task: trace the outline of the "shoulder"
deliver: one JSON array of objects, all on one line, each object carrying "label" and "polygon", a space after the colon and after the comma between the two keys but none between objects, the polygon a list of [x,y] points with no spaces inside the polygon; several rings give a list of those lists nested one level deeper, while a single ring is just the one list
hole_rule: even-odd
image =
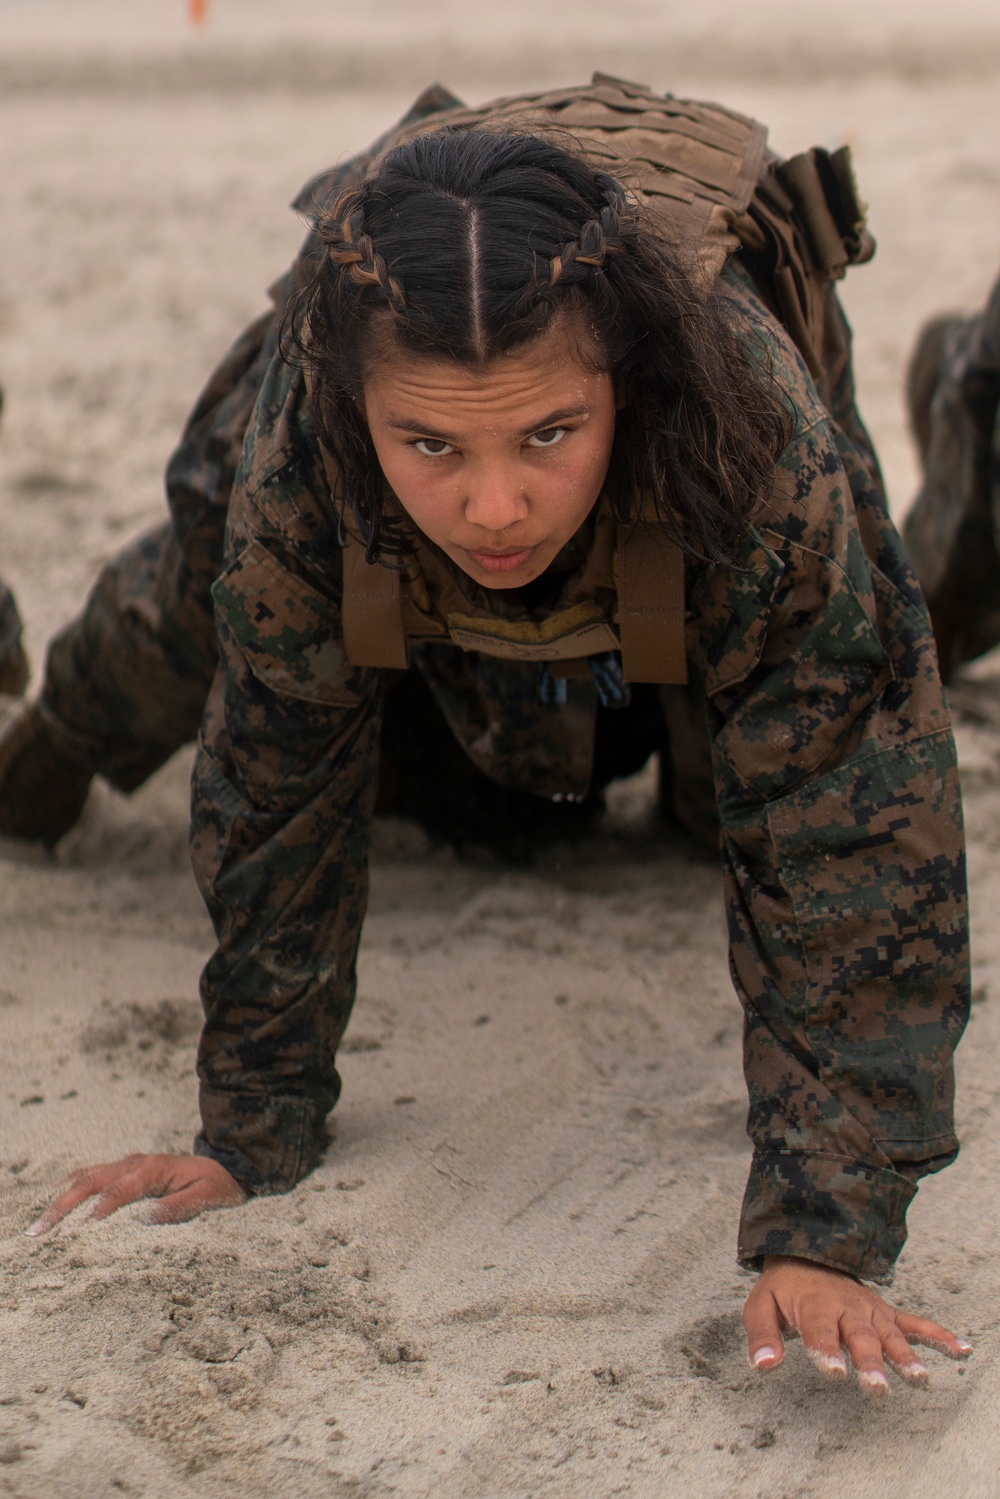
[{"label": "shoulder", "polygon": [[728,266],[715,294],[727,311],[738,334],[756,365],[769,380],[788,411],[793,425],[793,443],[796,435],[830,419],[830,413],[821,400],[817,387],[802,356],[788,331],[767,307],[746,275]]},{"label": "shoulder", "polygon": [[231,648],[235,646],[254,679],[273,694],[332,708],[352,707],[371,694],[374,674],[350,667],[342,641],[341,607],[343,583],[342,554],[337,514],[323,457],[312,429],[303,374],[276,355],[262,384],[232,496],[227,525],[226,568],[212,589],[220,640],[236,675]]},{"label": "shoulder", "polygon": [[781,551],[787,544],[834,556],[844,550],[847,534],[855,532],[857,495],[844,463],[845,436],[822,398],[802,356],[789,333],[766,306],[746,278],[731,277],[729,273],[719,294],[725,298],[737,331],[755,363],[765,375],[789,416],[789,441],[776,462],[774,481],[753,515],[754,530],[765,535],[771,546]]},{"label": "shoulder", "polygon": [[312,425],[305,374],[276,352],[266,372],[247,431],[230,507],[228,550],[232,557],[253,539],[263,539],[283,553],[323,573],[340,550],[338,521],[332,494],[331,474]]},{"label": "shoulder", "polygon": [[241,470],[241,481],[248,490],[255,492],[266,486],[279,473],[290,468],[313,464],[318,451],[309,410],[305,377],[302,370],[289,363],[278,350],[271,359],[260,387],[254,411],[246,433]]}]

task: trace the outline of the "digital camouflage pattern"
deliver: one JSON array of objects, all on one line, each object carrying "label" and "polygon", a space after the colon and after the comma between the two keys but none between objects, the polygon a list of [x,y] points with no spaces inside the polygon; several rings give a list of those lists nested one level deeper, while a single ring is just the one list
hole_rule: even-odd
[{"label": "digital camouflage pattern", "polygon": [[[754,1156],[741,1226],[740,1259],[754,1266],[768,1253],[796,1254],[874,1278],[887,1274],[905,1239],[905,1213],[918,1177],[954,1158],[951,1057],[968,1012],[967,914],[960,803],[953,746],[925,606],[886,508],[871,447],[854,407],[847,330],[831,296],[833,338],[818,390],[790,339],[736,271],[729,280],[748,339],[788,396],[795,433],[737,568],[687,567],[689,687],[633,690],[633,706],[654,694],[679,817],[720,839],[729,914],[732,976],[745,1010],[745,1055]],[[341,641],[342,557],[327,479],[304,399],[303,377],[275,353],[279,312],[305,261],[274,289],[275,309],[247,331],[204,392],[167,473],[172,522],[127,550],[101,574],[83,617],[65,632],[51,652],[41,706],[68,753],[123,787],[135,785],[192,733],[207,696],[192,789],[192,858],[219,940],[201,981],[205,1023],[198,1059],[203,1127],[196,1145],[255,1192],[286,1191],[317,1163],[340,1086],[334,1057],[354,1000],[356,955],[366,903],[368,838],[395,691],[394,674],[349,666]],[[560,679],[557,667],[488,658],[435,642],[415,649],[414,666],[474,764],[500,784],[550,797],[580,797],[594,785],[603,725],[632,710],[601,707],[601,674]]]},{"label": "digital camouflage pattern", "polygon": [[924,474],[922,488],[905,522],[904,537],[931,612],[944,675],[1000,643],[1000,279],[984,311],[970,318],[941,318],[929,325],[919,341],[910,374],[911,414],[922,451]]}]

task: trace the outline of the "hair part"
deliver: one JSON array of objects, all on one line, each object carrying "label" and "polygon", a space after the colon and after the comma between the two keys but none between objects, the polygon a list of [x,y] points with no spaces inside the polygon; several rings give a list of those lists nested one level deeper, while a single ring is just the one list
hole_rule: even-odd
[{"label": "hair part", "polygon": [[545,332],[558,312],[573,316],[626,404],[619,412],[605,492],[618,519],[636,521],[647,497],[663,527],[687,552],[712,562],[734,562],[751,511],[772,483],[775,463],[791,436],[788,410],[768,372],[757,364],[724,293],[705,296],[649,227],[618,181],[572,151],[539,136],[447,129],[417,137],[387,154],[371,178],[341,196],[319,219],[320,266],[286,313],[281,350],[309,372],[311,412],[319,440],[337,461],[344,480],[339,503],[350,507],[371,559],[405,555],[413,536],[382,474],[364,416],[362,387],[370,359],[400,350],[480,368]]}]

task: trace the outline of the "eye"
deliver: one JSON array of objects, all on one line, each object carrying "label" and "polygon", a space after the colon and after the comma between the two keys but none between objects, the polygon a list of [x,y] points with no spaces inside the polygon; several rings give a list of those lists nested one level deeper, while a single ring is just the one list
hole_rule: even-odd
[{"label": "eye", "polygon": [[413,445],[417,451],[426,456],[433,457],[446,456],[455,451],[452,445],[441,439],[418,439]]},{"label": "eye", "polygon": [[556,426],[542,430],[531,435],[527,440],[528,445],[543,448],[551,448],[558,444],[567,433],[568,428]]}]

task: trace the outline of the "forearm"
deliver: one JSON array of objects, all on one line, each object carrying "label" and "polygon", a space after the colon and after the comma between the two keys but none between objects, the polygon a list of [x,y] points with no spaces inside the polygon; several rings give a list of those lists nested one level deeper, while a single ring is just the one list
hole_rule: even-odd
[{"label": "forearm", "polygon": [[374,777],[364,777],[348,791],[349,770],[332,763],[329,780],[294,812],[263,812],[247,803],[204,750],[200,751],[193,784],[195,869],[217,931],[218,947],[203,972],[201,990],[205,1019],[198,1059],[202,1131],[197,1149],[216,1158],[244,1185],[255,1191],[285,1191],[314,1166],[325,1141],[324,1122],[341,1089],[333,1059],[354,1003],[356,954],[367,894],[367,842],[375,788]]},{"label": "forearm", "polygon": [[[253,671],[220,612],[221,665],[207,705],[192,784],[192,854],[195,874],[216,928],[218,945],[201,978],[205,1022],[198,1059],[203,1129],[198,1145],[253,1191],[285,1191],[315,1164],[324,1142],[324,1121],[340,1090],[333,1059],[354,999],[356,954],[367,893],[367,847],[377,783],[380,710],[373,673],[359,686],[352,675],[337,695],[328,684],[300,684],[308,699],[277,691],[264,675],[285,682],[287,667],[258,634]],[[342,697],[340,705],[315,700],[316,695]]]}]

